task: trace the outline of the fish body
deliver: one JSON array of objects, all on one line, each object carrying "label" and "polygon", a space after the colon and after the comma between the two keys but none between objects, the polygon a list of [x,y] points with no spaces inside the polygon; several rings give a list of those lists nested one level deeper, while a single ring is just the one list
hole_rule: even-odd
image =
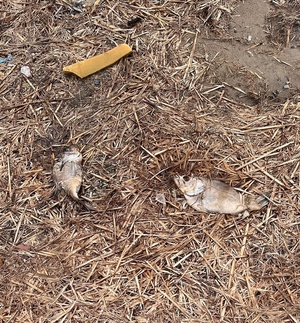
[{"label": "fish body", "polygon": [[176,185],[184,195],[188,204],[196,210],[201,212],[210,213],[238,214],[247,211],[259,210],[267,204],[267,200],[263,197],[256,199],[244,195],[238,192],[231,186],[218,180],[213,180],[201,177],[194,177],[186,181],[182,176],[176,176],[174,179]]},{"label": "fish body", "polygon": [[61,158],[54,164],[53,171],[53,179],[58,189],[62,189],[71,197],[76,200],[79,200],[78,193],[80,189],[82,182],[82,170],[81,165],[82,159],[82,155],[77,148],[72,146],[67,149],[63,154]]}]

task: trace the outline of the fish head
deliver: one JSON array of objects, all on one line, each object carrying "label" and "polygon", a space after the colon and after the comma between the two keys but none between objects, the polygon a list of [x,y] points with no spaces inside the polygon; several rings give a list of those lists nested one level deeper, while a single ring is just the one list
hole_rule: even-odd
[{"label": "fish head", "polygon": [[74,146],[71,146],[67,148],[63,155],[63,159],[62,157],[63,163],[70,162],[81,163],[82,159],[82,155],[78,149],[78,148]]},{"label": "fish head", "polygon": [[205,184],[204,183],[200,178],[194,177],[191,178],[186,180],[185,178],[187,177],[183,176],[175,176],[174,179],[174,181],[177,186],[184,195],[191,196],[195,196],[203,192],[205,188]]}]

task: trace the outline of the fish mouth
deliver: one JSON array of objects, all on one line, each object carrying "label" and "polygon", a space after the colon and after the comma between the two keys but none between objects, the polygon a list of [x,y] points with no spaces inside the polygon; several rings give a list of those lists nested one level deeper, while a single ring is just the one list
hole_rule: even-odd
[{"label": "fish mouth", "polygon": [[182,177],[183,176],[175,175],[173,179],[177,187],[181,190],[182,190],[182,186],[186,183],[185,182]]},{"label": "fish mouth", "polygon": [[64,153],[70,155],[75,154],[79,155],[81,154],[79,150],[76,146],[72,145],[68,147],[67,147]]},{"label": "fish mouth", "polygon": [[175,183],[181,192],[185,195],[190,197],[194,197],[197,196],[204,191],[205,187],[203,183],[200,178],[194,177],[190,177],[183,175],[185,176],[175,176],[174,179]]},{"label": "fish mouth", "polygon": [[178,184],[181,185],[186,183],[186,181],[187,183],[189,179],[188,177],[184,175],[185,176],[175,175],[174,178],[175,183],[178,185]]},{"label": "fish mouth", "polygon": [[81,155],[78,153],[65,153],[65,156],[75,158],[75,157],[79,157]]},{"label": "fish mouth", "polygon": [[67,155],[78,155],[78,157],[81,153],[77,150],[66,150],[65,153]]},{"label": "fish mouth", "polygon": [[188,177],[184,176],[181,176],[178,175],[174,176],[174,181],[179,190],[185,195],[188,195],[187,188],[184,186],[186,186],[186,182],[188,182],[184,179]]}]

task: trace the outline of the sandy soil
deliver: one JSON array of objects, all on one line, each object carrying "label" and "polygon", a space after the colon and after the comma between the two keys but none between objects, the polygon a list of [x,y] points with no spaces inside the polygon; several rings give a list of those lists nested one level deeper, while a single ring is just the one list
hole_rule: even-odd
[{"label": "sandy soil", "polygon": [[[214,81],[220,83],[226,79],[227,86],[226,91],[233,99],[252,105],[257,104],[262,98],[275,99],[283,101],[299,92],[300,76],[298,72],[300,65],[300,42],[299,33],[300,25],[296,13],[300,5],[291,5],[287,8],[279,8],[275,9],[269,1],[248,0],[237,6],[226,23],[224,34],[216,39],[212,36],[207,36],[199,39],[199,50],[204,47],[209,59],[213,60],[215,76]],[[281,21],[287,9],[290,15],[288,19]]]}]

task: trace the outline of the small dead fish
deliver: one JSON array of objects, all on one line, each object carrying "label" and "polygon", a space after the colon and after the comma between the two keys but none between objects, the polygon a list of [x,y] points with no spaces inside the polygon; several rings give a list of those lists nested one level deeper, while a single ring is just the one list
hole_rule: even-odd
[{"label": "small dead fish", "polygon": [[195,177],[186,181],[182,176],[175,176],[174,179],[175,183],[185,197],[188,205],[198,211],[208,213],[238,214],[243,212],[259,210],[269,203],[265,197],[261,196],[256,199],[242,194],[229,185],[218,180],[213,180],[200,177]]},{"label": "small dead fish", "polygon": [[59,189],[63,189],[69,196],[75,200],[79,200],[78,193],[80,189],[82,182],[82,170],[81,165],[82,159],[82,155],[76,147],[71,146],[63,153],[62,158],[57,161],[54,165],[53,170],[53,178],[57,188]]}]

